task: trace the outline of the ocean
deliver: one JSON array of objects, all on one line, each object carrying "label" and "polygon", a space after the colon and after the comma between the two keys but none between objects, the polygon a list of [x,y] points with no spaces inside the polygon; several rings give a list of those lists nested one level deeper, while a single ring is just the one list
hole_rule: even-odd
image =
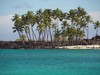
[{"label": "ocean", "polygon": [[28,49],[27,50],[21,49],[17,50],[19,49],[0,49],[0,75],[100,75],[100,50],[74,50],[58,49],[36,49],[32,50]]}]

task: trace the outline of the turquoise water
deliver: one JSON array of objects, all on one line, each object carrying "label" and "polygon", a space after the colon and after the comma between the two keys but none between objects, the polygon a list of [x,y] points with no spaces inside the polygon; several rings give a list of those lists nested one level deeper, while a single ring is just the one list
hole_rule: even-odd
[{"label": "turquoise water", "polygon": [[47,49],[49,50],[43,49],[27,50],[21,50],[5,49],[7,50],[0,49],[0,75],[100,75],[100,50],[69,50],[59,49],[61,50],[53,49]]}]

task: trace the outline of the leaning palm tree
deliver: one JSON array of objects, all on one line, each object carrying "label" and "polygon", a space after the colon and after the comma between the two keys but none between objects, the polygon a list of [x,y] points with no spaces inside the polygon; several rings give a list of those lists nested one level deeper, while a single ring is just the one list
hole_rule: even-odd
[{"label": "leaning palm tree", "polygon": [[59,31],[59,22],[63,15],[62,14],[63,12],[59,9],[58,8],[52,11],[52,18],[57,22],[56,25],[56,31],[58,29]]},{"label": "leaning palm tree", "polygon": [[27,24],[26,15],[23,15],[21,16],[22,20],[22,25],[23,27],[28,40],[29,42],[30,38],[29,40],[29,34],[28,36],[29,32],[29,28]]},{"label": "leaning palm tree", "polygon": [[24,39],[21,37],[23,33],[23,29],[21,19],[19,15],[17,14],[15,14],[15,17],[14,15],[12,20],[14,23],[14,27],[11,27],[15,30],[12,32],[16,32],[17,31],[19,36],[23,43],[24,45]]},{"label": "leaning palm tree", "polygon": [[[38,36],[38,41],[40,41],[41,40],[40,37],[43,31],[43,29],[42,28],[45,27],[43,26],[43,21],[45,21],[43,20],[43,14],[42,13],[43,13],[42,9],[40,9],[36,11],[35,18],[36,18],[37,28],[39,34]],[[42,29],[42,32],[41,32]],[[42,26],[43,26],[43,27]]]},{"label": "leaning palm tree", "polygon": [[57,32],[56,30],[54,37],[55,41],[60,41],[61,31],[60,32],[57,28]]},{"label": "leaning palm tree", "polygon": [[37,29],[39,32],[38,42],[39,41],[44,41],[44,31],[45,27],[44,22],[43,24],[42,22],[38,24]]},{"label": "leaning palm tree", "polygon": [[67,21],[63,21],[62,24],[62,28],[61,26],[62,33],[61,31],[63,40],[64,41],[68,35],[67,33],[67,29],[71,26],[70,25]]},{"label": "leaning palm tree", "polygon": [[[32,30],[32,36],[34,41],[36,39],[37,39],[35,33],[33,29],[33,25],[34,26],[36,22],[36,18],[33,12],[32,11],[28,11],[26,15],[27,22],[30,27],[31,25],[31,30],[30,28],[31,31],[29,32],[31,33]],[[31,34],[30,34],[30,38],[31,38]],[[35,38],[35,39],[34,39],[34,38]]]},{"label": "leaning palm tree", "polygon": [[[83,9],[85,8],[77,7],[78,8],[74,11],[76,12],[75,15],[74,19],[76,24],[77,32],[78,32],[82,30],[83,30],[84,33],[84,29],[86,28],[86,21],[85,17],[87,14],[87,12]],[[77,33],[76,36],[76,40],[77,42],[80,41],[79,39],[80,37],[78,34],[80,33]]]},{"label": "leaning palm tree", "polygon": [[47,42],[48,40],[48,34],[50,37],[52,43],[52,30],[51,32],[52,26],[51,22],[52,10],[50,9],[45,9],[43,12],[43,16],[45,27],[45,29],[47,33]]},{"label": "leaning palm tree", "polygon": [[68,14],[67,19],[69,19],[71,23],[71,27],[75,27],[74,24],[74,18],[76,14],[76,11],[72,9],[71,9]]}]

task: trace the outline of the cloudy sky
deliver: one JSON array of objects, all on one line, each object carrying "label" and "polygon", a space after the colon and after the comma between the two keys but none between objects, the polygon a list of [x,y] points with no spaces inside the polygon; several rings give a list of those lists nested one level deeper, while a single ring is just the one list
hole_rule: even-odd
[{"label": "cloudy sky", "polygon": [[[90,14],[93,19],[93,20],[97,21],[98,19],[100,22],[100,0],[0,0],[0,40],[7,40],[5,41],[12,40],[16,40],[14,39],[18,38],[18,34],[17,33],[13,33],[12,26],[13,26],[13,22],[11,21],[12,17],[12,15],[14,15],[16,13],[20,14],[24,14],[29,10],[34,11],[34,12],[39,9],[43,9],[47,8],[54,9],[58,8],[65,12],[67,12],[71,9],[74,9],[78,7],[79,6],[83,7],[88,13],[89,14]],[[93,27],[90,27],[90,36],[88,37],[91,37],[95,35],[95,31],[93,31]]]}]

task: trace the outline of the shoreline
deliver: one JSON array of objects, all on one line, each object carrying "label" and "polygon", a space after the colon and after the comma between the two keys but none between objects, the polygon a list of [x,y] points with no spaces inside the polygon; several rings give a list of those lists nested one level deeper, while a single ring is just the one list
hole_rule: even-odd
[{"label": "shoreline", "polygon": [[98,44],[96,44],[92,45],[94,44],[90,45],[74,45],[64,44],[60,43],[60,45],[56,45],[58,44],[54,42],[36,42],[38,43],[34,42],[25,42],[25,44],[21,43],[23,42],[9,41],[0,41],[0,49],[67,49],[65,50],[70,49],[100,49],[100,45]]},{"label": "shoreline", "polygon": [[71,46],[63,46],[57,48],[61,49],[100,49],[100,45],[75,45]]}]

